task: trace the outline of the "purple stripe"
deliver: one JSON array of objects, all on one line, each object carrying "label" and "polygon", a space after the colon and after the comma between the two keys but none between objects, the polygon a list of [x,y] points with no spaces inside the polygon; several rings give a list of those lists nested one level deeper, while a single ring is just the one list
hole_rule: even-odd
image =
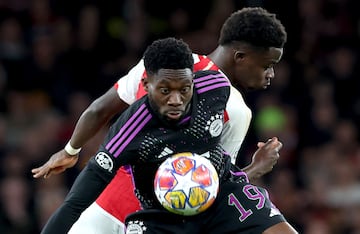
[{"label": "purple stripe", "polygon": [[125,165],[121,168],[125,171],[126,174],[131,174],[132,170],[131,172],[131,166],[129,165]]},{"label": "purple stripe", "polygon": [[131,175],[132,181],[133,186],[135,187],[135,182],[133,174],[132,168],[133,167],[129,166],[129,174]]},{"label": "purple stripe", "polygon": [[240,176],[244,176],[245,177],[247,182],[249,182],[249,180],[247,174],[245,172],[241,171],[234,172],[230,170],[230,172],[232,175],[240,177]]},{"label": "purple stripe", "polygon": [[137,127],[140,122],[143,121],[144,117],[147,115],[149,115],[149,111],[146,109],[129,127],[122,135],[120,139],[115,142],[115,143],[109,150],[110,153],[113,153],[116,149],[129,135],[133,130],[133,129]]},{"label": "purple stripe", "polygon": [[139,107],[139,108],[134,114],[126,123],[119,131],[118,134],[116,134],[106,146],[107,151],[111,146],[123,133],[123,132],[134,120],[143,110],[145,108],[145,104],[144,104]]},{"label": "purple stripe", "polygon": [[199,88],[210,84],[222,82],[228,82],[228,80],[224,78],[219,78],[217,79],[213,79],[199,83],[195,84],[195,87]]},{"label": "purple stripe", "polygon": [[[135,184],[134,175],[132,169],[131,165],[130,167],[129,165],[129,170],[128,170],[130,175],[131,175],[132,184],[136,190]],[[141,208],[143,209],[142,205],[140,203]]]},{"label": "purple stripe", "polygon": [[141,122],[138,126],[127,139],[116,152],[114,155],[115,158],[119,156],[119,155],[130,142],[140,131],[145,125],[148,121],[149,122],[152,117],[150,113],[145,119],[145,120]]},{"label": "purple stripe", "polygon": [[197,92],[198,94],[209,91],[210,90],[225,86],[230,86],[228,82],[225,83],[225,82],[221,83],[218,84],[214,85],[213,85],[197,90]]},{"label": "purple stripe", "polygon": [[203,77],[194,79],[194,83],[198,83],[203,81],[208,80],[213,78],[217,78],[221,77],[225,78],[223,74],[212,74],[210,75],[205,76]]},{"label": "purple stripe", "polygon": [[192,117],[189,116],[185,117],[182,121],[181,120],[179,124],[182,124],[190,120],[190,118]]}]

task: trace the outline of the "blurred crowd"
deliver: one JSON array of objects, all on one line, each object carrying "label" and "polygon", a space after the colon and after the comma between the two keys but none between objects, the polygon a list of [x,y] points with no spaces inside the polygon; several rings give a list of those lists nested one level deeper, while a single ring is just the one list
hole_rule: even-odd
[{"label": "blurred crowd", "polygon": [[288,38],[282,61],[275,67],[275,77],[269,90],[249,93],[245,98],[253,113],[253,120],[239,156],[238,165],[243,166],[249,162],[258,142],[277,135],[284,144],[279,161],[272,172],[255,182],[267,188],[273,201],[300,233],[309,234],[360,234],[360,62],[359,58],[360,20],[356,0],[213,0],[195,1],[135,0],[77,1],[61,0],[0,0],[0,234],[38,234],[45,222],[63,200],[76,176],[88,159],[97,149],[107,129],[103,129],[81,151],[79,164],[63,173],[45,180],[32,178],[31,168],[39,166],[66,144],[81,113],[92,101],[108,89],[138,61],[147,45],[155,39],[167,36],[173,36],[184,39],[196,53],[208,54],[216,47],[220,28],[225,19],[235,10],[247,6],[261,6],[276,14],[286,27]]}]

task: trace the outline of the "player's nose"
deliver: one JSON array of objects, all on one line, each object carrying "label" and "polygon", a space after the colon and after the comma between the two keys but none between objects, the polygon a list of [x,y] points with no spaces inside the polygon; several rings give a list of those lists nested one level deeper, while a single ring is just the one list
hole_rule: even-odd
[{"label": "player's nose", "polygon": [[171,93],[168,100],[167,104],[170,105],[176,106],[184,104],[183,103],[182,98],[180,93],[175,91]]}]

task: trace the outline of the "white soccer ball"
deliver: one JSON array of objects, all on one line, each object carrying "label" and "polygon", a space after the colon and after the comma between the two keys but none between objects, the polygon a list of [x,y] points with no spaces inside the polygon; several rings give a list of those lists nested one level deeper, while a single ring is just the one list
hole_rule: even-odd
[{"label": "white soccer ball", "polygon": [[176,154],[166,159],[159,167],[155,176],[154,183],[154,190],[158,200],[168,211],[185,216],[190,216],[198,214],[204,211],[212,205],[218,193],[219,187],[219,179],[216,170],[209,160],[202,156],[192,153],[186,152],[182,153]]}]

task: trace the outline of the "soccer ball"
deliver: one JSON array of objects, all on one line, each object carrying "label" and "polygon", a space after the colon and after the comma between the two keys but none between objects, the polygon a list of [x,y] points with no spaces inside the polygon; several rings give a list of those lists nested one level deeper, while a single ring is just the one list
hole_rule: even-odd
[{"label": "soccer ball", "polygon": [[166,159],[159,167],[156,173],[154,181],[154,190],[157,198],[164,208],[171,212],[186,216],[190,216],[198,214],[204,211],[212,205],[218,193],[219,187],[219,179],[216,170],[209,160],[199,155],[187,152],[176,154]]}]

